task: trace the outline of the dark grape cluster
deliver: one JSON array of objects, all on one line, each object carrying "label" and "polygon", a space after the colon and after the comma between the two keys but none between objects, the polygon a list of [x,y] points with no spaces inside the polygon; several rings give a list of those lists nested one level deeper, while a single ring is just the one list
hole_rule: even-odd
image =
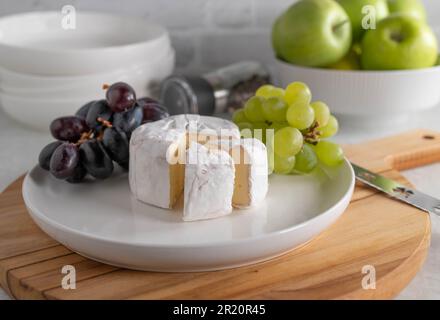
[{"label": "dark grape cluster", "polygon": [[83,106],[72,116],[61,117],[53,120],[50,126],[51,134],[56,140],[43,148],[39,156],[39,166],[48,171],[56,178],[73,183],[82,182],[87,175],[97,179],[107,179],[114,171],[114,162],[123,168],[128,170],[129,158],[129,142],[132,132],[143,123],[160,120],[169,116],[167,109],[155,100],[148,97],[137,99],[135,92],[131,86],[122,82],[118,82],[107,87],[106,99],[89,102]]}]

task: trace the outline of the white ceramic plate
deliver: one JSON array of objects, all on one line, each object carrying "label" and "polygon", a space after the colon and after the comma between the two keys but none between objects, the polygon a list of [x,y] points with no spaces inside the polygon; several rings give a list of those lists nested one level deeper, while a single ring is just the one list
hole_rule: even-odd
[{"label": "white ceramic plate", "polygon": [[48,172],[36,167],[26,176],[23,186],[23,198],[30,214],[36,223],[53,238],[82,255],[109,264],[132,269],[171,272],[182,272],[216,270],[241,266],[266,260],[284,253],[312,239],[336,220],[348,206],[354,187],[354,174],[350,164],[346,161],[337,168],[307,176],[289,176],[271,175],[269,193],[264,203],[253,209],[234,211],[231,215],[218,219],[193,222],[182,222],[178,209],[170,211],[140,203],[130,196],[127,174],[117,174],[107,180],[73,185],[54,179]]}]

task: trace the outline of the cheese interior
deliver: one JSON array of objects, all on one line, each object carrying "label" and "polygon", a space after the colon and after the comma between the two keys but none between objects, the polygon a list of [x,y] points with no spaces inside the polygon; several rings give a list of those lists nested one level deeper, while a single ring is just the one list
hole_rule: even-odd
[{"label": "cheese interior", "polygon": [[250,196],[250,189],[249,180],[250,170],[249,157],[245,149],[241,146],[236,146],[230,149],[230,153],[234,161],[235,169],[234,191],[231,205],[241,207],[249,206],[251,201]]},{"label": "cheese interior", "polygon": [[237,140],[228,139],[224,140],[224,139],[215,144],[208,144],[207,147],[211,149],[217,150],[221,149],[229,153],[233,159],[235,168],[234,191],[232,201],[233,206],[242,208],[250,206],[251,202],[250,193],[251,195],[250,175],[251,167],[250,156],[246,150],[241,145],[237,144]]},{"label": "cheese interior", "polygon": [[186,149],[186,139],[182,139],[172,146],[172,150],[169,151],[172,152],[174,161],[173,164],[169,164],[169,170],[170,202],[169,207],[173,208],[177,201],[183,193],[185,172],[185,167],[184,162],[181,161],[181,157],[183,156]]},{"label": "cheese interior", "polygon": [[179,199],[183,192],[184,183],[185,171],[185,166],[182,164],[173,164],[175,165],[170,165],[170,208],[174,207],[178,199]]}]

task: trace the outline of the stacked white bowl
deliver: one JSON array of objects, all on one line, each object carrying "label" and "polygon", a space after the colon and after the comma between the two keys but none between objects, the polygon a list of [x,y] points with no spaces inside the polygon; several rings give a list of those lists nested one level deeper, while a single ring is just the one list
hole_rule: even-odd
[{"label": "stacked white bowl", "polygon": [[119,81],[128,82],[135,90],[138,97],[154,95],[154,88],[174,70],[175,54],[167,31],[159,25],[142,19],[126,16],[87,12],[76,13],[75,29],[63,28],[64,15],[60,12],[34,12],[4,17],[0,19],[0,102],[5,112],[18,121],[34,128],[47,131],[51,121],[58,116],[74,114],[85,102],[104,98],[103,84],[109,84]]}]

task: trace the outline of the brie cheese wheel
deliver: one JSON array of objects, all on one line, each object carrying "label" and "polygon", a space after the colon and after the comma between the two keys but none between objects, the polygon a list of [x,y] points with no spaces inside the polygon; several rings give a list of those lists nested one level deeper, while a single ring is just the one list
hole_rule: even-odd
[{"label": "brie cheese wheel", "polygon": [[192,142],[187,151],[185,171],[183,220],[190,221],[215,218],[232,213],[232,199],[234,191],[235,167],[232,157],[226,151],[210,149],[200,144]]},{"label": "brie cheese wheel", "polygon": [[232,202],[233,206],[237,208],[244,208],[256,206],[264,200],[268,191],[268,167],[267,150],[265,144],[259,140],[254,138],[239,139],[223,140],[217,145],[213,144],[209,144],[209,148],[220,148],[229,152],[234,161],[235,167],[235,173],[234,192]]},{"label": "brie cheese wheel", "polygon": [[163,208],[172,208],[183,193],[185,169],[186,150],[192,142],[202,143],[213,143],[219,139],[226,138],[239,138],[240,134],[237,126],[229,121],[219,118],[196,115],[177,115],[161,120],[145,124],[137,128],[132,134],[130,141],[130,151],[129,182],[132,193],[140,201]]}]

